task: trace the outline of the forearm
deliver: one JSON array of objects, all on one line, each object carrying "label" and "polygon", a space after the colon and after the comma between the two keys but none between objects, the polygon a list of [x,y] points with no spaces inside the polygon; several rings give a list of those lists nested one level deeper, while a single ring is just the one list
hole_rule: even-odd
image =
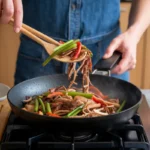
[{"label": "forearm", "polygon": [[132,32],[133,35],[135,35],[137,42],[139,41],[142,35],[148,27],[150,24],[150,0],[133,0],[132,3],[131,9],[129,17],[128,31],[131,32]]}]

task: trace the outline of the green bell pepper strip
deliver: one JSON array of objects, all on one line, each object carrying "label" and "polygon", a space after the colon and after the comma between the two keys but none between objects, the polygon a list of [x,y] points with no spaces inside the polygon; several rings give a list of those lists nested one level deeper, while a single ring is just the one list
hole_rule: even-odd
[{"label": "green bell pepper strip", "polygon": [[39,106],[39,104],[38,99],[35,99],[34,111],[37,112],[38,112]]},{"label": "green bell pepper strip", "polygon": [[50,61],[51,59],[57,55],[61,54],[61,53],[69,50],[72,49],[76,48],[77,44],[76,43],[78,40],[73,41],[75,40],[71,40],[55,48],[53,53],[43,62],[43,66],[47,65]]},{"label": "green bell pepper strip", "polygon": [[47,102],[46,104],[46,108],[47,112],[52,113],[50,105],[51,104]]},{"label": "green bell pepper strip", "polygon": [[67,117],[74,116],[75,116],[82,111],[82,110],[84,106],[85,105],[82,105],[78,107],[69,113],[68,112]]},{"label": "green bell pepper strip", "polygon": [[72,91],[67,91],[69,92],[62,92],[67,95],[75,97],[73,96],[82,96],[87,98],[90,99],[93,97],[93,94],[89,93],[76,92]]},{"label": "green bell pepper strip", "polygon": [[41,98],[38,98],[38,100],[42,108],[42,111],[45,115],[46,109],[45,111],[45,106]]},{"label": "green bell pepper strip", "polygon": [[126,103],[126,101],[124,100],[117,111],[117,113],[121,112],[124,107]]}]

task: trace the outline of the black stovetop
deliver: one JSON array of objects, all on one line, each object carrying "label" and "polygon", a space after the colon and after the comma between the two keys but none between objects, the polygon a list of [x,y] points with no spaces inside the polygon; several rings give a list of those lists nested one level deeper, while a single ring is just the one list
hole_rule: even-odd
[{"label": "black stovetop", "polygon": [[1,142],[1,150],[49,150],[78,150],[82,149],[95,150],[105,149],[108,150],[112,149],[113,150],[129,150],[133,149],[140,150],[138,149],[148,150],[150,149],[150,145],[149,143],[142,124],[141,121],[140,116],[137,114],[130,120],[124,126],[118,130],[102,133],[103,132],[97,133],[86,133],[78,135],[76,135],[70,134],[73,136],[69,136],[63,133],[57,133],[53,131],[53,129],[52,128],[53,133],[50,133],[44,132],[39,129],[39,130],[32,128],[31,127],[27,125],[25,121],[21,119],[16,117],[13,113],[11,113]]}]

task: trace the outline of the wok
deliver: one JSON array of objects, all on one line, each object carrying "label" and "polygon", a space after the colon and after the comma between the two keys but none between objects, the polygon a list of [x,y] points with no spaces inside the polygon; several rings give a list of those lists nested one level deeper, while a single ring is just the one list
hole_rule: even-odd
[{"label": "wok", "polygon": [[[142,96],[141,91],[134,85],[130,83],[110,76],[98,75],[100,69],[109,73],[116,63],[117,64],[121,57],[120,53],[115,53],[110,59],[106,60],[101,59],[98,63],[94,68],[94,74],[90,74],[90,79],[94,86],[101,90],[105,94],[112,98],[119,98],[120,101],[126,100],[127,101],[123,111],[122,112],[106,116],[99,117],[83,118],[57,118],[45,116],[42,116],[22,110],[23,105],[23,101],[26,96],[30,96],[37,95],[41,94],[46,91],[50,88],[60,86],[62,85],[67,86],[69,82],[66,74],[61,74],[45,76],[38,77],[24,81],[12,87],[8,93],[8,100],[13,112],[18,116],[25,120],[32,126],[40,128],[49,129],[54,131],[58,130],[65,131],[90,131],[99,130],[104,131],[114,129],[127,121],[132,118],[137,111],[139,107],[142,100],[141,98]],[[82,76],[78,74],[77,81],[79,88],[82,82]]]}]

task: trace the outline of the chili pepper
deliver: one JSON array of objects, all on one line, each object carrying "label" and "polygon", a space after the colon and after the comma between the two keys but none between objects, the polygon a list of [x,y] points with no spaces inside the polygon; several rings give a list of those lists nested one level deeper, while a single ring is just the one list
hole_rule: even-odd
[{"label": "chili pepper", "polygon": [[121,112],[126,103],[126,101],[124,100],[117,111],[118,113]]},{"label": "chili pepper", "polygon": [[74,109],[74,110],[67,114],[67,117],[74,116],[75,116],[82,111],[82,110],[84,106],[85,105],[82,105],[78,107]]},{"label": "chili pepper", "polygon": [[55,48],[53,53],[43,62],[43,66],[47,65],[50,61],[51,59],[57,55],[61,54],[61,53],[69,50],[72,49],[76,48],[77,44],[76,43],[78,40],[73,41],[75,40],[71,40]]},{"label": "chili pepper", "polygon": [[51,104],[47,102],[46,105],[47,114],[48,113],[52,113],[50,105]]},{"label": "chili pepper", "polygon": [[97,98],[97,97],[93,95],[92,98],[92,100],[96,102],[97,103],[99,103],[103,105],[104,106],[106,106],[106,104],[103,99],[99,98]]},{"label": "chili pepper", "polygon": [[42,110],[45,115],[46,109],[45,111],[45,106],[41,98],[38,98],[38,100],[41,106],[42,106]]},{"label": "chili pepper", "polygon": [[45,114],[47,114],[47,116],[48,116],[60,118],[60,116],[56,114],[50,113],[49,112]]},{"label": "chili pepper", "polygon": [[36,112],[38,112],[39,107],[39,103],[37,98],[35,101],[34,110]]},{"label": "chili pepper", "polygon": [[62,95],[60,96],[65,95],[61,92],[52,92],[54,93],[50,93],[47,97],[47,98],[51,98],[55,96]]},{"label": "chili pepper", "polygon": [[77,48],[75,52],[73,57],[70,59],[74,60],[78,58],[80,54],[81,50],[81,45],[82,45],[79,40],[77,43]]},{"label": "chili pepper", "polygon": [[90,99],[91,97],[92,99],[93,94],[89,93],[76,92],[72,91],[67,91],[69,92],[64,92],[62,93],[66,94],[70,96],[74,96],[72,97],[77,96],[82,96]]}]

